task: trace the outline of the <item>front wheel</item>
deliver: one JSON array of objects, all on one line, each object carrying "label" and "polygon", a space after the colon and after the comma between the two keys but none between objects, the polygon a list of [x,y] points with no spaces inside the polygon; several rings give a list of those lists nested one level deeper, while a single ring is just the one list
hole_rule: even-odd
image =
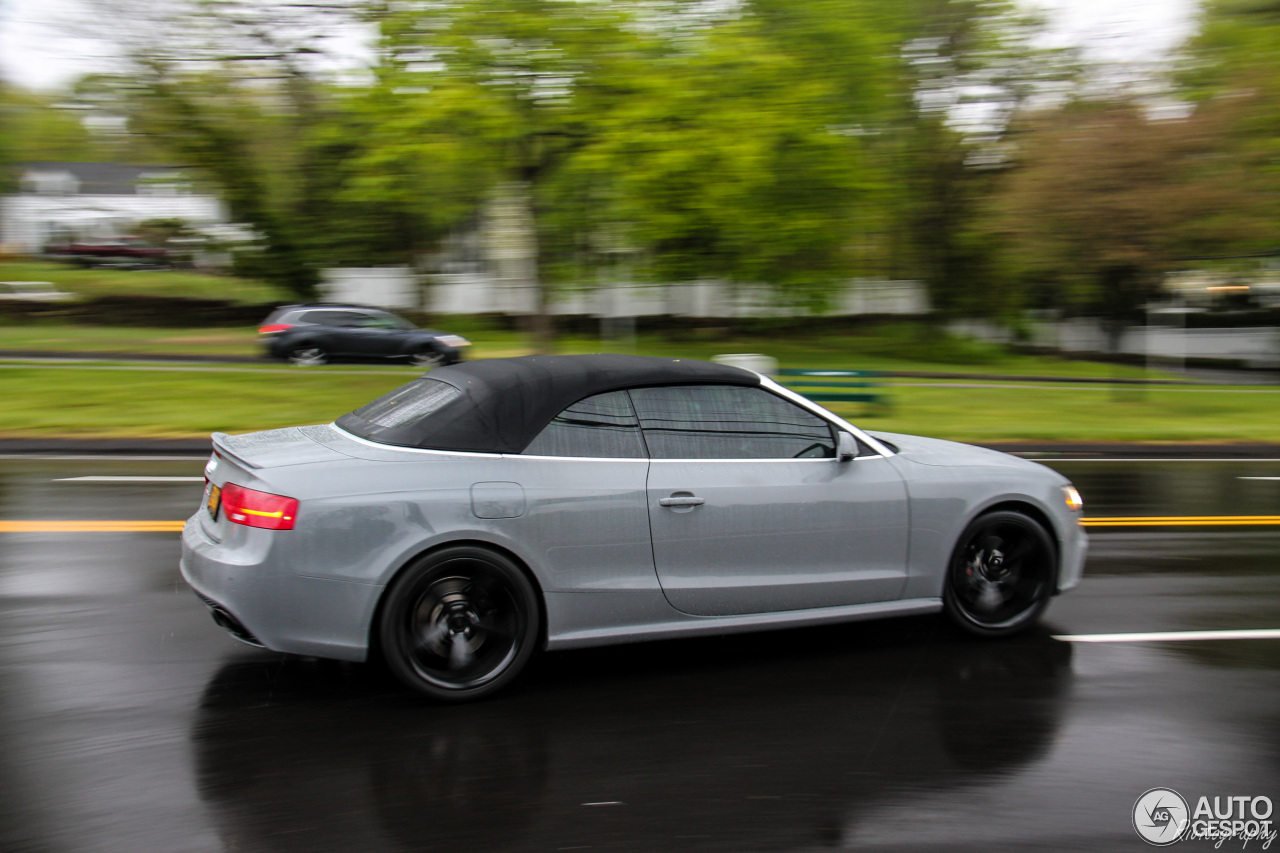
[{"label": "front wheel", "polygon": [[952,621],[969,633],[989,637],[1007,636],[1025,629],[1034,623],[1046,607],[1053,593],[1056,575],[1056,551],[1050,536],[1038,522],[1018,512],[998,511],[981,516],[970,523],[959,539],[947,570],[944,589],[944,607]]},{"label": "front wheel", "polygon": [[475,699],[495,693],[515,679],[533,653],[539,632],[539,610],[533,585],[521,569],[506,557],[480,547],[450,547],[426,556],[405,570],[391,585],[379,625],[379,638],[386,663],[393,673],[409,687],[434,699],[454,702]]},{"label": "front wheel", "polygon": [[411,355],[409,360],[411,365],[428,370],[444,365],[446,360],[443,354],[433,349],[425,348],[415,352]]}]

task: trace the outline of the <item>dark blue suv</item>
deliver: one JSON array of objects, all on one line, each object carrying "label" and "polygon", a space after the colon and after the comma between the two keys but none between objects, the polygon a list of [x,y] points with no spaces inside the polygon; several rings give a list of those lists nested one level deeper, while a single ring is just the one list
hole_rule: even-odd
[{"label": "dark blue suv", "polygon": [[405,362],[424,368],[453,364],[462,360],[462,350],[471,343],[461,336],[416,327],[405,319],[384,310],[360,305],[325,303],[306,303],[280,307],[264,320],[258,331],[269,356],[300,366],[313,366],[336,360],[391,360]]}]

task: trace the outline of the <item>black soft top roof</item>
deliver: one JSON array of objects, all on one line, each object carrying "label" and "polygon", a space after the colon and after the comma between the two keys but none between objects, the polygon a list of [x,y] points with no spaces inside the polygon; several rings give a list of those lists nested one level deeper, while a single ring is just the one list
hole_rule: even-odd
[{"label": "black soft top roof", "polygon": [[[566,356],[531,356],[473,361],[440,368],[337,420],[337,426],[360,437],[386,444],[441,450],[518,454],[567,406],[592,395],[630,387],[693,384],[759,385],[759,375],[740,368],[695,360],[603,354]],[[379,417],[374,413],[392,411],[399,401],[422,400],[427,393],[445,401],[421,417],[399,421]],[[440,382],[457,390],[456,394],[436,384]]]}]

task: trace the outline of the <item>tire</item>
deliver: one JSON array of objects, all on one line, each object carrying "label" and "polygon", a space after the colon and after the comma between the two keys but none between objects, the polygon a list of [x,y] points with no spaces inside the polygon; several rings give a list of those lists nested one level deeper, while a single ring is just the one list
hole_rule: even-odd
[{"label": "tire", "polygon": [[969,524],[960,537],[947,568],[943,594],[944,608],[951,620],[966,632],[982,637],[999,637],[1013,635],[1033,625],[1047,606],[1054,592],[1057,574],[1057,555],[1053,541],[1042,525],[1028,516],[1012,511],[997,511],[979,517]]},{"label": "tire", "polygon": [[296,344],[288,351],[287,360],[295,366],[316,366],[325,364],[328,360],[328,353],[323,347],[310,343]]},{"label": "tire", "polygon": [[531,581],[517,565],[502,555],[480,547],[457,546],[429,554],[407,568],[390,584],[378,626],[378,638],[385,663],[395,676],[413,690],[439,701],[458,702],[483,698],[502,689],[515,679],[533,654],[540,629],[538,598]]},{"label": "tire", "polygon": [[445,356],[441,353],[428,347],[419,350],[410,355],[409,361],[411,365],[428,370],[444,365],[446,362]]}]

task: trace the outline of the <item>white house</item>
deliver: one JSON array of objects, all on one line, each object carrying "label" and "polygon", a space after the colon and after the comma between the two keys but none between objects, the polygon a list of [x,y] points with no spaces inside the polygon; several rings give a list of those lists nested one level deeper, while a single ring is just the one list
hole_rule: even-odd
[{"label": "white house", "polygon": [[139,222],[151,219],[178,218],[198,227],[227,221],[222,203],[216,197],[197,193],[178,167],[162,165],[141,166],[106,163],[33,162],[17,164],[18,192],[0,198],[0,247],[15,253],[38,253],[50,241],[93,241],[129,235]]}]

